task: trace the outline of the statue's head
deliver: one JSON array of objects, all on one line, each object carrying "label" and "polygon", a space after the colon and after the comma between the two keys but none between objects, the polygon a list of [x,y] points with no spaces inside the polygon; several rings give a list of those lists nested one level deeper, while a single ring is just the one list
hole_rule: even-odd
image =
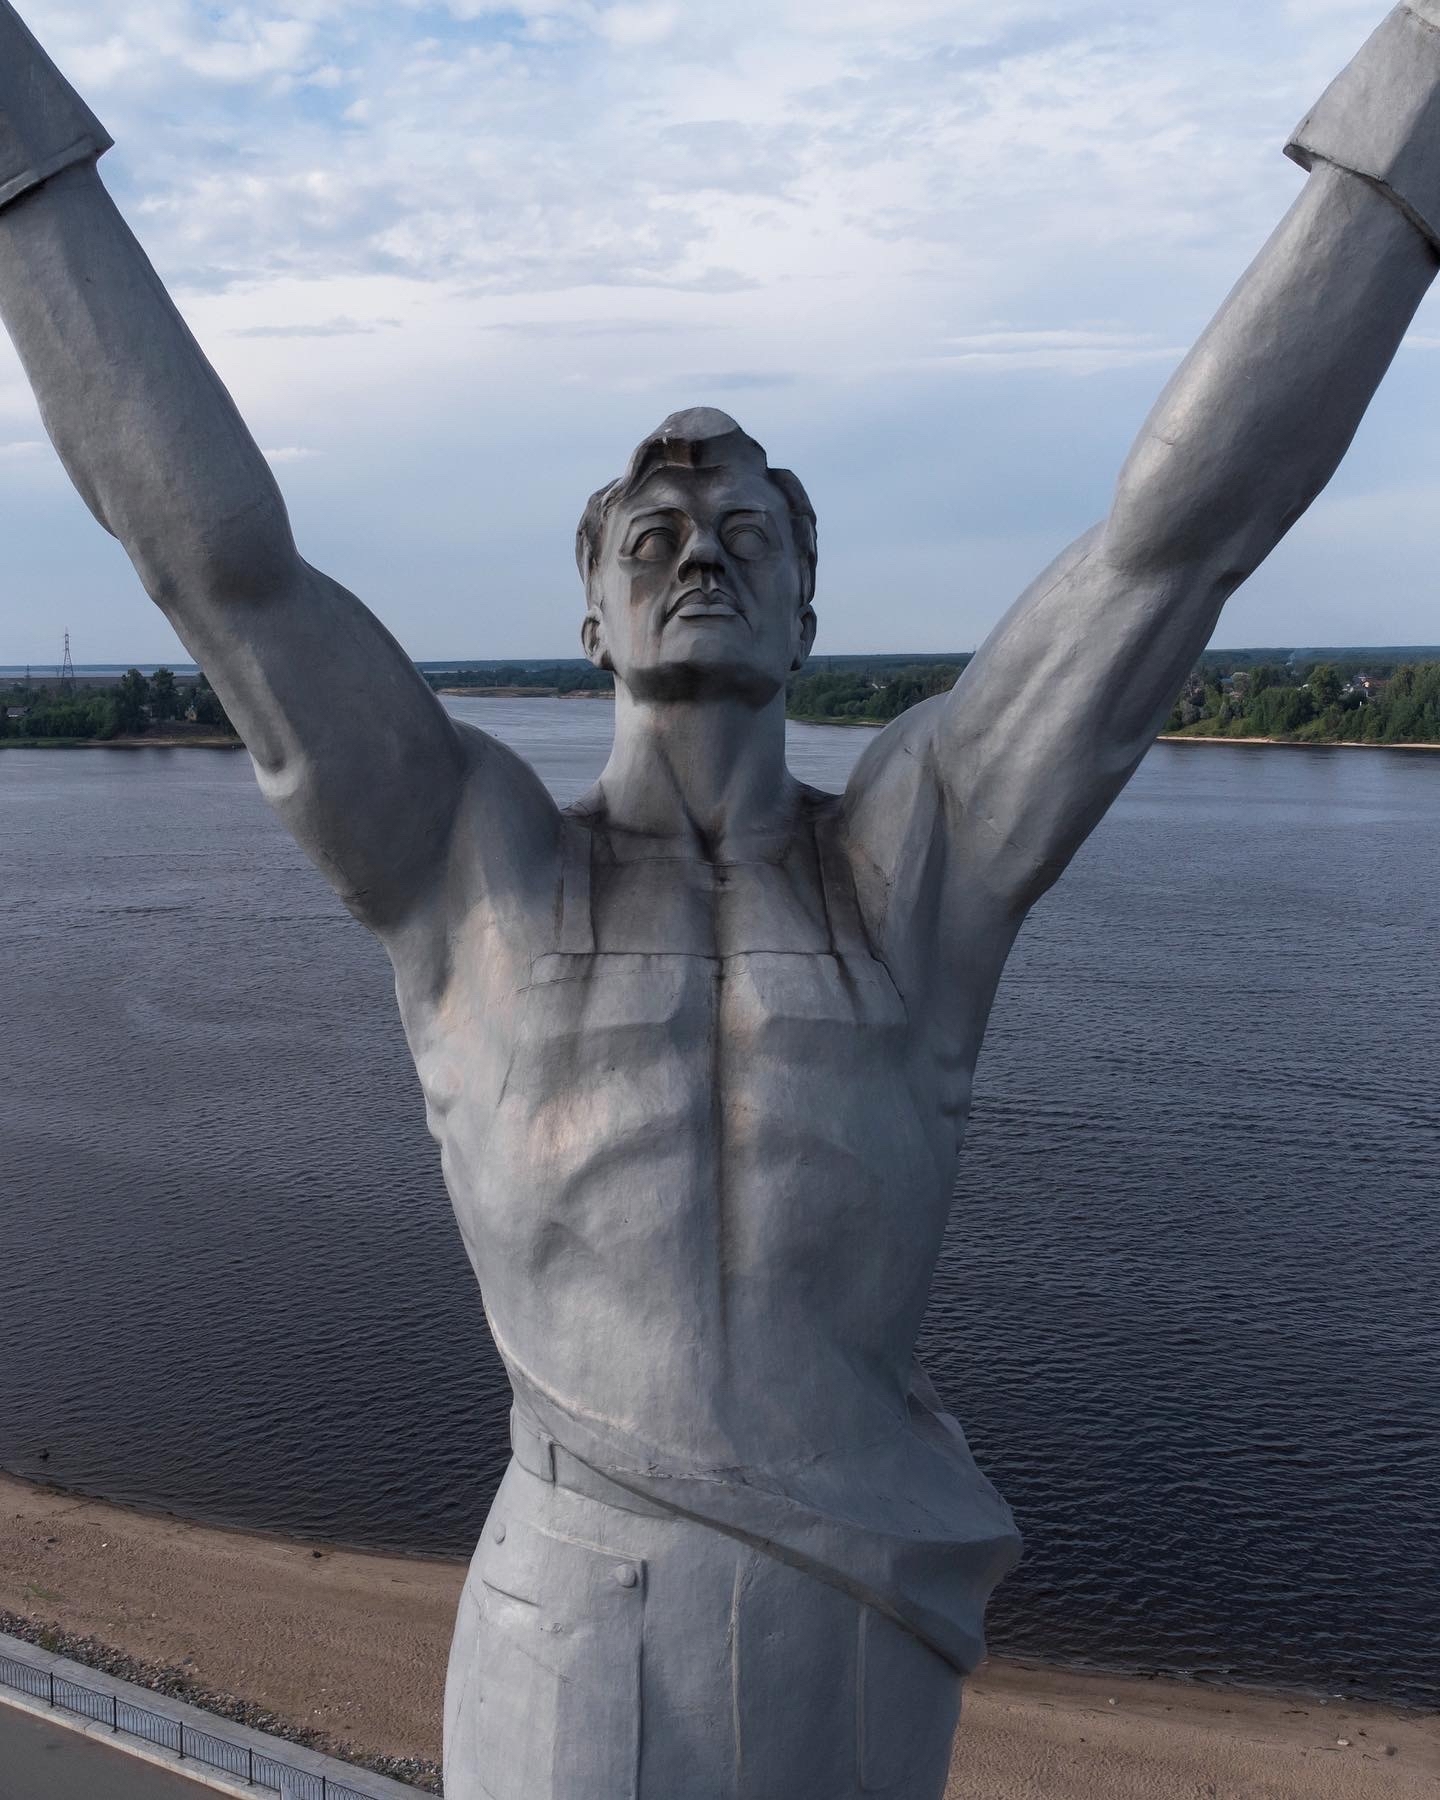
[{"label": "statue's head", "polygon": [[816,528],[814,510],[795,475],[769,467],[764,450],[726,414],[706,407],[673,414],[637,448],[624,475],[591,497],[577,533],[577,559],[588,599],[581,637],[587,656],[637,695],[658,699],[733,694],[759,704],[772,697],[809,655],[815,632]]}]

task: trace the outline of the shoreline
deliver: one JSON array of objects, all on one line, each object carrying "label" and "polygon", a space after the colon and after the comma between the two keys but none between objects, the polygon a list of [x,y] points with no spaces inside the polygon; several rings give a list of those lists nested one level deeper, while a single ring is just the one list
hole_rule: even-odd
[{"label": "shoreline", "polygon": [[60,750],[83,749],[112,750],[188,748],[242,750],[246,747],[238,738],[217,736],[187,736],[169,737],[137,736],[118,736],[112,739],[84,738],[0,738],[0,750]]},{"label": "shoreline", "polygon": [[[17,1635],[47,1638],[53,1648],[224,1713],[332,1750],[412,1781],[429,1781],[438,1761],[445,1659],[465,1565],[460,1559],[399,1555],[265,1533],[194,1524],[163,1512],[101,1501],[0,1473],[0,1612]],[[1313,1694],[996,1659],[968,1683],[949,1800],[983,1792],[987,1800],[1143,1800],[1157,1793],[1263,1792],[1269,1800],[1418,1800],[1440,1781],[1440,1715]]]},{"label": "shoreline", "polygon": [[[163,749],[179,748],[244,750],[243,742],[234,738],[215,736],[153,737],[147,735],[97,739],[47,738],[0,738],[0,750],[102,750]],[[1352,740],[1329,741],[1162,733],[1155,739],[1156,743],[1309,750],[1425,751],[1440,752],[1440,743],[1418,742],[1383,744]],[[613,692],[602,690],[576,690],[562,694],[556,689],[486,689],[445,688],[436,691],[441,697],[586,699],[613,700]],[[894,722],[853,718],[831,718],[787,713],[787,721],[811,726],[879,730]]]},{"label": "shoreline", "polygon": [[[1332,750],[1344,749],[1422,751],[1440,752],[1440,742],[1408,742],[1385,744],[1354,740],[1317,741],[1286,738],[1232,737],[1217,735],[1198,736],[1180,733],[1160,733],[1154,741],[1160,743]],[[833,718],[811,715],[786,714],[789,721],[815,726],[832,726],[844,729],[863,729],[882,730],[896,721],[841,717]]]},{"label": "shoreline", "polygon": [[614,689],[589,688],[561,689],[556,687],[530,686],[504,687],[448,686],[434,690],[442,697],[522,699],[526,698],[585,699],[614,700]]},{"label": "shoreline", "polygon": [[844,729],[865,729],[882,730],[894,720],[874,720],[851,717],[827,717],[812,715],[786,713],[787,722],[802,723],[813,726],[828,726]]},{"label": "shoreline", "polygon": [[1327,750],[1358,749],[1365,750],[1440,751],[1440,743],[1426,742],[1406,742],[1385,744],[1354,740],[1327,741],[1254,737],[1199,736],[1175,733],[1162,733],[1155,741],[1164,743],[1251,747],[1274,747],[1307,750]]}]

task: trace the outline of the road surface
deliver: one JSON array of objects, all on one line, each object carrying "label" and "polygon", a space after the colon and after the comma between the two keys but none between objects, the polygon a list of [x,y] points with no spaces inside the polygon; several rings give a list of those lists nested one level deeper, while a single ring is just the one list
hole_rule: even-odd
[{"label": "road surface", "polygon": [[0,1800],[202,1800],[208,1789],[187,1779],[46,1719],[0,1703]]}]

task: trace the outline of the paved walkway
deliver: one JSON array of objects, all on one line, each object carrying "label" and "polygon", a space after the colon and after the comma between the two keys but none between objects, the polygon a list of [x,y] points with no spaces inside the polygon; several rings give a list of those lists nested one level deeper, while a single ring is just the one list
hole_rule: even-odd
[{"label": "paved walkway", "polygon": [[0,1706],[0,1800],[204,1800],[209,1789],[66,1727],[8,1706]]},{"label": "paved walkway", "polygon": [[[0,1696],[0,1800],[200,1800],[215,1789],[246,1798],[256,1792],[243,1779],[200,1764],[182,1763],[174,1751],[144,1746],[125,1732],[126,1709],[160,1715],[189,1733],[200,1733],[231,1747],[243,1758],[247,1749],[287,1770],[298,1792],[317,1795],[325,1786],[333,1800],[418,1800],[419,1790],[202,1711],[189,1704],[74,1663],[31,1644],[0,1634],[0,1672],[5,1684]],[[100,1719],[108,1719],[110,1698],[119,1704],[122,1730],[117,1741],[101,1723],[74,1732],[66,1724],[85,1725],[74,1713],[66,1713],[66,1723],[52,1723],[45,1700],[50,1676],[61,1705],[82,1699],[65,1682],[87,1691],[98,1700]],[[95,1746],[100,1758],[84,1756],[85,1739]],[[35,1722],[27,1733],[14,1720],[17,1715]],[[82,1741],[73,1751],[65,1740]]]}]

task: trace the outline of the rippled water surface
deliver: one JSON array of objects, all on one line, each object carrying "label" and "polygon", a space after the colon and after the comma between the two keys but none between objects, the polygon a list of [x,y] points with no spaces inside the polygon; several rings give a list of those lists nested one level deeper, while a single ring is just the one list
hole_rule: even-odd
[{"label": "rippled water surface", "polygon": [[[1022,936],[998,1000],[923,1354],[1027,1532],[1028,1554],[991,1615],[998,1650],[1341,1688],[1440,1705],[1440,1174],[1440,954],[1440,755],[1161,746]],[[504,1459],[505,1388],[445,1196],[392,1003],[387,962],[269,817],[242,754],[159,750],[0,753],[4,1074],[0,1081],[0,1465],[210,1519],[423,1550],[468,1551]],[[530,758],[562,799],[594,779],[612,722],[605,702],[455,702]],[[805,780],[839,789],[867,734],[793,726],[792,761]]]}]

